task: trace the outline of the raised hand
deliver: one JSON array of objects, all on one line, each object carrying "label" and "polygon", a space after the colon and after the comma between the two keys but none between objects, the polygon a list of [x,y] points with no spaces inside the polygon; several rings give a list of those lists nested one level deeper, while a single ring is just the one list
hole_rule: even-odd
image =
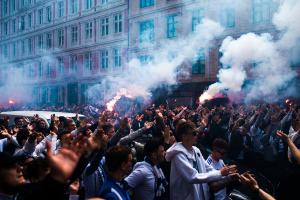
[{"label": "raised hand", "polygon": [[289,138],[288,135],[286,135],[283,131],[279,130],[276,132],[277,136],[278,136],[284,140],[286,142],[287,142]]},{"label": "raised hand", "polygon": [[81,144],[74,144],[70,145],[70,148],[61,148],[59,152],[58,153],[54,155],[51,149],[51,145],[50,142],[46,142],[47,152],[47,157],[49,161],[49,164],[51,168],[51,174],[52,178],[62,183],[67,183],[68,180],[74,171],[78,163],[79,159],[82,154],[81,148]]},{"label": "raised hand", "polygon": [[221,168],[220,172],[221,170],[221,175],[224,176],[226,176],[237,172],[237,170],[236,165],[232,165],[228,166],[224,166],[223,168]]},{"label": "raised hand", "polygon": [[240,179],[241,183],[242,183],[248,186],[252,189],[255,190],[259,189],[259,186],[256,180],[255,179],[254,175],[249,173],[250,172],[245,172],[247,173],[242,173],[244,174],[240,175]]},{"label": "raised hand", "polygon": [[92,151],[106,148],[108,142],[108,138],[106,134],[105,136],[103,129],[98,129],[96,134],[90,137],[89,137],[87,141],[88,141],[87,150],[88,152],[92,152]]},{"label": "raised hand", "polygon": [[7,128],[6,130],[3,126],[0,131],[0,135],[2,135],[2,136],[10,138],[11,136],[7,130]]},{"label": "raised hand", "polygon": [[146,129],[150,129],[154,124],[154,122],[146,122],[145,121],[144,126]]}]

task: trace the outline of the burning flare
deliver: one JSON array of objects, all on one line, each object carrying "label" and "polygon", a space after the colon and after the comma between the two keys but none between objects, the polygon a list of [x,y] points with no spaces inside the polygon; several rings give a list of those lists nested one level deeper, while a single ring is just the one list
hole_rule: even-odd
[{"label": "burning flare", "polygon": [[16,103],[15,100],[11,99],[10,98],[8,102],[11,106],[12,105]]},{"label": "burning flare", "polygon": [[202,104],[206,101],[204,100],[209,100],[213,98],[212,94],[211,96],[206,90],[199,98],[199,102]]},{"label": "burning flare", "polygon": [[124,96],[128,98],[132,98],[132,95],[129,94],[125,88],[121,88],[117,93],[115,97],[107,103],[106,104],[107,110],[109,111],[113,111],[115,104],[120,100],[122,96]]}]

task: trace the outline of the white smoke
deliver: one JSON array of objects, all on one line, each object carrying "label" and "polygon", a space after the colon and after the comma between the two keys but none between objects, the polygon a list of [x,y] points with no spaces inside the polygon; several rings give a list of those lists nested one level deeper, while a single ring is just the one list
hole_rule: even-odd
[{"label": "white smoke", "polygon": [[[199,50],[208,50],[213,40],[222,33],[223,29],[218,23],[208,19],[203,19],[203,23],[197,26],[196,31],[189,36],[184,38],[180,37],[175,40],[171,40],[159,41],[160,47],[152,51],[152,60],[148,63],[145,64],[141,63],[139,59],[135,58],[131,60],[127,63],[126,71],[119,76],[115,77],[107,78],[106,82],[109,86],[109,89],[105,91],[107,100],[111,98],[121,89],[126,89],[130,96],[134,97],[141,96],[147,99],[151,96],[151,89],[154,89],[158,87],[162,84],[172,85],[177,83],[177,76],[182,74],[186,75],[187,71],[180,71],[179,68],[185,61],[191,60],[198,54]],[[95,87],[100,87],[97,86],[90,88],[95,91]]]},{"label": "white smoke", "polygon": [[278,12],[275,13],[273,17],[273,23],[279,31],[280,30],[283,34],[281,38],[278,42],[278,46],[282,49],[286,50],[295,46],[298,41],[299,43],[300,33],[300,24],[298,20],[299,20],[300,16],[300,1],[298,0],[280,0],[279,3],[279,7]]},{"label": "white smoke", "polygon": [[296,22],[300,15],[300,1],[290,0],[283,0],[285,1],[280,1],[278,11],[274,16],[273,22],[277,29],[281,31],[282,35],[277,41],[268,33],[266,33],[259,35],[252,33],[245,34],[236,39],[229,37],[225,38],[220,49],[223,54],[221,61],[224,67],[224,68],[219,71],[218,76],[219,81],[209,87],[207,91],[202,96],[201,98],[203,102],[204,97],[211,97],[222,90],[227,90],[231,92],[238,92],[242,90],[242,87],[246,79],[252,80],[254,82],[249,86],[249,90],[246,97],[246,101],[250,101],[253,99],[263,99],[270,102],[277,100],[281,90],[288,86],[291,80],[296,76],[295,72],[290,69],[290,59],[288,50],[296,45],[300,37],[300,25]]},{"label": "white smoke", "polygon": [[28,85],[28,81],[24,76],[24,69],[13,66],[11,64],[7,64],[4,69],[4,67],[3,66],[1,71],[2,77],[0,89],[1,93],[0,101],[0,105],[4,105],[17,103],[24,102],[30,102],[31,99],[32,101],[32,88]]},{"label": "white smoke", "polygon": [[[49,52],[45,50],[39,50],[40,57],[39,60],[27,60],[23,62],[19,63],[13,62],[7,58],[3,55],[0,55],[1,59],[0,70],[1,68],[0,77],[1,77],[0,84],[0,89],[1,93],[0,100],[0,106],[5,106],[14,104],[33,105],[37,104],[37,100],[38,94],[34,89],[39,85],[40,86],[44,79],[47,72],[47,65],[49,64],[51,67],[50,77],[53,73],[55,71],[54,67],[56,66],[57,62],[56,58]],[[39,77],[37,65],[41,61],[43,65],[43,77]]]}]

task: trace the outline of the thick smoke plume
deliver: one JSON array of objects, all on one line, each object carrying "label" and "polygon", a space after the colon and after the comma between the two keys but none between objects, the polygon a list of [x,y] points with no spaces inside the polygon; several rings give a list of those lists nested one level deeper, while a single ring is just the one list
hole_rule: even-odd
[{"label": "thick smoke plume", "polygon": [[300,1],[292,0],[279,1],[279,7],[273,18],[273,22],[277,30],[281,31],[280,38],[276,40],[268,33],[266,33],[259,35],[252,33],[245,34],[236,39],[229,37],[225,38],[220,49],[223,54],[221,61],[223,67],[218,74],[218,82],[209,86],[208,90],[201,95],[200,100],[209,99],[217,93],[226,90],[232,92],[238,92],[242,90],[246,79],[253,81],[247,87],[246,101],[250,101],[256,99],[263,99],[269,102],[276,101],[281,93],[280,92],[289,86],[290,82],[297,74],[290,68],[292,58],[289,56],[289,49],[293,49],[298,43],[300,36],[300,26],[297,20],[300,16]]},{"label": "thick smoke plume", "polygon": [[[151,90],[157,88],[162,84],[173,85],[177,83],[177,76],[187,75],[188,73],[184,68],[180,68],[186,61],[191,60],[196,57],[200,50],[208,50],[213,40],[222,33],[223,29],[218,23],[208,19],[203,19],[203,23],[197,26],[196,31],[188,37],[184,38],[180,38],[173,40],[160,41],[160,47],[152,51],[152,60],[147,63],[141,63],[139,59],[135,58],[128,62],[126,71],[119,76],[115,77],[107,78],[104,85],[107,85],[105,93],[106,99],[103,99],[106,101],[110,99],[115,95],[117,91],[126,90],[128,95],[134,97],[141,96],[147,99],[151,96]],[[97,85],[91,88],[91,91],[101,91],[96,89],[104,86]],[[89,92],[91,98],[93,99],[96,94]]]},{"label": "thick smoke plume", "polygon": [[[43,77],[38,77],[38,70],[34,66],[38,64],[37,60],[30,60],[20,63],[14,63],[7,59],[4,55],[0,55],[1,60],[2,64],[0,64],[0,89],[1,93],[0,100],[0,107],[4,106],[17,104],[28,105],[36,105],[37,101],[38,93],[33,89],[41,82],[43,82]],[[45,67],[49,64],[51,67],[51,71],[49,76],[53,76],[54,67],[56,66],[57,62],[56,58],[49,52],[45,50],[39,49],[40,57],[39,61],[43,63],[44,67],[41,73],[45,76],[46,71]]]}]

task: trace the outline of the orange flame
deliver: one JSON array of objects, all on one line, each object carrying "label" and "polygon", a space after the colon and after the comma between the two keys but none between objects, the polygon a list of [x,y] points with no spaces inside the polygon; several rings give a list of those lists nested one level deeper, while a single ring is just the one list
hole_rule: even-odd
[{"label": "orange flame", "polygon": [[123,88],[119,90],[114,98],[107,103],[106,104],[107,110],[109,111],[113,111],[115,105],[121,98],[123,96],[130,98],[132,98],[132,97],[127,91],[125,88]]}]

